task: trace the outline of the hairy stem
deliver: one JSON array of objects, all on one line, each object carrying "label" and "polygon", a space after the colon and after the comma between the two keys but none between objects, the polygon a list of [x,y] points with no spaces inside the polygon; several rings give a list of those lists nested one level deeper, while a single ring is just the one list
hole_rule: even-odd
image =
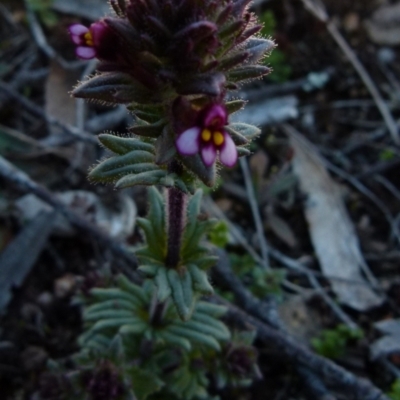
[{"label": "hairy stem", "polygon": [[[186,215],[186,194],[173,187],[168,189],[167,190],[167,212],[168,246],[166,260],[166,266],[169,268],[175,268],[178,266],[180,258],[180,251]],[[181,170],[181,166],[174,162],[168,167],[171,172],[179,173]]]}]

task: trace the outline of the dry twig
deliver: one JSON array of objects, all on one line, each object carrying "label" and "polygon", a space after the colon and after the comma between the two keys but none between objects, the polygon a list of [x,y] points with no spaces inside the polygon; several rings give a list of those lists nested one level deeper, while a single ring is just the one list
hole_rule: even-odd
[{"label": "dry twig", "polygon": [[400,146],[400,139],[397,124],[374,82],[366,69],[357,57],[357,56],[335,25],[334,21],[330,20],[326,10],[323,4],[320,0],[302,0],[305,7],[307,9],[317,18],[322,22],[325,23],[328,31],[332,37],[342,50],[358,74],[374,100],[383,118],[394,143]]}]

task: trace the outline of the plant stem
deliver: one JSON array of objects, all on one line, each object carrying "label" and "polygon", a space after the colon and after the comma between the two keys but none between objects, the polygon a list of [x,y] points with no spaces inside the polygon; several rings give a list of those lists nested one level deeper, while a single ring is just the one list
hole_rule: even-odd
[{"label": "plant stem", "polygon": [[[186,194],[176,188],[172,187],[172,188],[167,189],[167,212],[168,246],[166,260],[166,266],[169,268],[175,268],[178,266],[180,258],[180,251],[186,215]],[[170,172],[181,173],[181,166],[175,162],[172,162],[169,167]]]}]

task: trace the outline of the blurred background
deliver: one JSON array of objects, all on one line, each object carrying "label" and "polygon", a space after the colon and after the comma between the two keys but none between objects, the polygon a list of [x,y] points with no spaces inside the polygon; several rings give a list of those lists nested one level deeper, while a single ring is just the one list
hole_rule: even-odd
[{"label": "blurred background", "polygon": [[[264,25],[261,35],[275,39],[277,47],[264,62],[274,70],[269,76],[249,86],[243,86],[238,94],[250,102],[233,118],[262,127],[262,135],[251,145],[252,155],[231,170],[222,170],[216,189],[205,188],[204,212],[221,220],[209,239],[228,260],[232,269],[254,298],[272,302],[291,337],[360,376],[367,377],[394,399],[400,399],[400,361],[400,130],[400,2],[385,0],[256,0],[252,7]],[[77,82],[95,71],[96,63],[77,60],[66,28],[76,21],[87,25],[109,12],[108,2],[100,0],[0,0],[0,386],[2,399],[34,399],[39,391],[48,359],[66,358],[78,350],[76,339],[82,330],[79,309],[72,300],[79,291],[95,284],[101,275],[129,270],[130,256],[127,250],[143,241],[135,220],[146,213],[146,190],[140,187],[116,192],[111,186],[93,185],[87,181],[87,170],[106,154],[96,140],[97,133],[109,131],[124,134],[131,118],[124,107],[111,108],[74,99],[68,94]],[[246,389],[220,394],[222,398],[249,399],[351,399],[342,394],[332,398],[334,390],[318,391],[286,362],[273,345],[258,344],[262,379]],[[217,293],[234,303],[234,291],[217,273],[214,279]]]}]

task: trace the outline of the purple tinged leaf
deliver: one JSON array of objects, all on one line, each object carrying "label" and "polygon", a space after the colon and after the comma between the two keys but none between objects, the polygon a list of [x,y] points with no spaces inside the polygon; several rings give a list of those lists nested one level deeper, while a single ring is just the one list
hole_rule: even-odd
[{"label": "purple tinged leaf", "polygon": [[124,49],[130,51],[134,51],[139,49],[139,44],[140,42],[138,34],[129,22],[121,18],[106,18],[105,22],[110,29],[120,38],[122,39],[126,46]]},{"label": "purple tinged leaf", "polygon": [[161,20],[151,15],[147,16],[147,21],[154,34],[158,35],[164,38],[170,38],[172,35],[170,31]]},{"label": "purple tinged leaf", "polygon": [[245,27],[245,22],[241,20],[236,20],[229,24],[224,27],[220,30],[218,35],[220,39],[224,39],[231,36],[234,36],[240,33]]},{"label": "purple tinged leaf", "polygon": [[221,73],[206,73],[204,74],[198,74],[193,77],[189,80],[182,82],[176,89],[178,94],[185,95],[189,95],[202,94],[216,97],[221,95],[225,81],[225,76]]},{"label": "purple tinged leaf", "polygon": [[242,43],[243,42],[260,31],[261,31],[262,27],[262,25],[255,25],[241,33],[236,42],[238,44]]},{"label": "purple tinged leaf", "polygon": [[233,8],[232,3],[229,3],[222,11],[217,18],[216,23],[219,26],[221,26],[227,21],[231,14]]},{"label": "purple tinged leaf", "polygon": [[200,22],[195,22],[189,25],[174,35],[174,40],[187,40],[188,37],[195,42],[197,42],[210,35],[217,31],[217,26],[213,23],[209,21],[198,21]]},{"label": "purple tinged leaf", "polygon": [[248,5],[252,0],[236,0],[233,5],[232,14],[236,17],[240,17],[245,12],[246,8]]},{"label": "purple tinged leaf", "polygon": [[239,68],[235,69],[229,72],[228,76],[230,81],[237,82],[245,80],[253,79],[261,77],[270,73],[271,69],[268,67],[260,65],[250,65]]},{"label": "purple tinged leaf", "polygon": [[245,44],[246,45],[246,49],[249,54],[248,63],[255,63],[259,61],[263,56],[273,50],[277,46],[272,40],[259,38],[253,38],[248,40]]},{"label": "purple tinged leaf", "polygon": [[146,96],[151,102],[151,94],[144,88],[136,82],[127,74],[116,72],[111,72],[109,73],[105,73],[92,77],[75,88],[72,93],[74,97],[92,99],[112,103],[128,103],[134,101],[139,98],[143,101]]},{"label": "purple tinged leaf", "polygon": [[219,68],[222,70],[228,70],[239,65],[244,63],[248,58],[250,54],[248,51],[242,51],[240,52],[235,54],[227,57],[221,60]]}]

